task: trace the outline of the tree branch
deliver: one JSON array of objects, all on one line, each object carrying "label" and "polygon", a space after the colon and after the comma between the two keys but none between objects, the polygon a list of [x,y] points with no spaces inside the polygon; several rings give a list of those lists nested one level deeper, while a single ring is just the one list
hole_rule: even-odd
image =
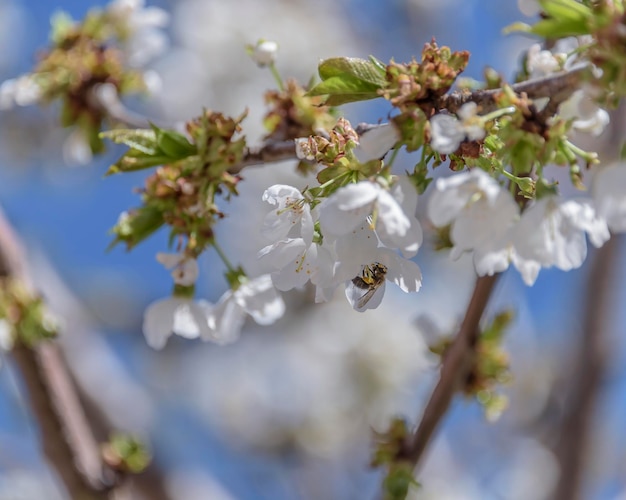
[{"label": "tree branch", "polygon": [[576,372],[572,384],[573,392],[561,428],[560,439],[556,452],[557,458],[560,465],[560,475],[555,494],[553,498],[557,500],[577,500],[582,498],[582,488],[584,468],[588,455],[593,418],[599,391],[605,372],[608,352],[605,337],[612,308],[613,284],[616,262],[619,255],[618,247],[619,238],[614,235],[603,247],[596,252],[590,272],[587,289],[582,337],[578,351],[578,358],[575,366]]},{"label": "tree branch", "polygon": [[[32,413],[39,426],[41,443],[45,455],[50,465],[56,470],[70,497],[74,500],[104,500],[113,498],[116,474],[102,462],[98,443],[94,439],[83,411],[71,377],[57,344],[52,341],[42,342],[32,349],[18,341],[10,353],[20,372]],[[18,279],[32,290],[32,283],[28,275],[23,251],[15,234],[4,215],[0,212],[0,277],[10,277]]]},{"label": "tree branch", "polygon": [[[543,113],[549,112],[554,113],[560,103],[567,99],[581,84],[588,67],[581,65],[569,70],[544,77],[511,85],[512,90],[518,95],[525,94],[532,99],[551,98]],[[151,122],[165,128],[181,128],[181,126],[160,124],[127,109],[120,100],[115,87],[111,84],[100,84],[94,88],[91,96],[93,105],[105,112],[114,119],[133,127],[144,128]],[[245,167],[262,164],[297,159],[294,140],[267,142],[255,147],[246,147],[243,160],[228,171],[234,174],[238,173]],[[456,91],[441,97],[433,103],[435,109],[456,113],[461,106],[468,102],[475,102],[480,108],[481,113],[489,113],[497,108],[497,99],[504,90],[500,89],[465,91]],[[361,124],[357,129],[360,134],[381,124]]]},{"label": "tree branch", "polygon": [[440,378],[425,409],[421,420],[415,432],[410,436],[401,452],[401,459],[409,462],[416,468],[439,424],[447,411],[455,392],[461,387],[464,380],[467,376],[475,353],[474,349],[478,338],[479,331],[478,326],[496,282],[498,275],[477,278],[474,290],[458,333],[452,344],[446,351],[443,358]]},{"label": "tree branch", "polygon": [[[510,86],[517,95],[526,94],[530,99],[550,98],[550,107],[554,107],[555,113],[559,103],[564,101],[581,86],[584,76],[589,70],[588,65],[579,65],[567,71],[557,73],[540,78],[522,82]],[[445,109],[454,114],[464,104],[468,102],[475,102],[479,107],[481,113],[488,113],[497,109],[497,99],[504,89],[496,89],[455,92],[443,96],[435,104],[436,109]]]}]

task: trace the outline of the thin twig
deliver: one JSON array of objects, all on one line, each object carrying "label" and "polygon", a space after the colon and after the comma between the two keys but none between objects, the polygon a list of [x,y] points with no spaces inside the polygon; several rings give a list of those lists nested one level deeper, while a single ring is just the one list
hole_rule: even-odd
[{"label": "thin twig", "polygon": [[[18,341],[11,351],[11,356],[19,370],[26,389],[26,393],[33,416],[40,428],[40,438],[44,454],[50,465],[56,470],[70,497],[74,500],[104,500],[113,498],[116,474],[103,463],[98,444],[93,437],[65,362],[57,345],[52,341],[43,342],[32,349]],[[24,254],[17,237],[4,215],[0,211],[0,276],[16,278],[26,285],[32,287],[25,263]]]},{"label": "thin twig", "polygon": [[576,364],[576,374],[572,383],[573,392],[561,426],[560,440],[556,452],[560,468],[560,476],[554,497],[555,500],[577,500],[582,498],[582,486],[584,478],[584,467],[587,462],[593,421],[598,395],[606,369],[608,351],[605,337],[613,304],[612,300],[616,261],[619,254],[618,247],[619,239],[614,236],[595,254],[590,272],[585,301],[584,327]]},{"label": "thin twig", "polygon": [[470,369],[479,332],[478,326],[496,282],[498,275],[477,278],[474,290],[457,336],[445,353],[442,363],[440,378],[429,400],[417,429],[409,438],[402,452],[401,459],[409,462],[416,467],[448,408],[455,392],[460,388]]}]

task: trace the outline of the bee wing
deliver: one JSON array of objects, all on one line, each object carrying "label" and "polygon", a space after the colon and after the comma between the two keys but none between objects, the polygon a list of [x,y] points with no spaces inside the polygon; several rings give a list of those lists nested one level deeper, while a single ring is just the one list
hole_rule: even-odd
[{"label": "bee wing", "polygon": [[378,288],[370,288],[359,298],[356,305],[357,305],[357,309],[362,309],[371,299],[374,295],[377,289]]}]

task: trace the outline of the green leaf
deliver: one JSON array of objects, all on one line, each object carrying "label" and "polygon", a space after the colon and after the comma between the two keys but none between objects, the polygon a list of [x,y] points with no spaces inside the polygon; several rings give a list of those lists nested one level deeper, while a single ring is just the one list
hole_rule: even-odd
[{"label": "green leaf", "polygon": [[317,69],[322,81],[308,92],[308,95],[328,95],[327,104],[332,106],[380,97],[377,91],[386,85],[385,74],[386,70],[384,65],[373,57],[369,60],[342,57],[344,58],[333,58],[322,61]]},{"label": "green leaf", "polygon": [[106,176],[112,175],[118,173],[136,171],[160,165],[164,165],[170,162],[170,158],[166,156],[156,156],[146,155],[135,150],[130,150],[114,164],[110,166],[105,175]]},{"label": "green leaf", "polygon": [[321,79],[326,80],[332,77],[336,77],[351,76],[361,81],[373,84],[379,88],[386,84],[385,76],[385,72],[380,69],[380,62],[376,63],[364,59],[343,57],[337,57],[324,60],[318,65],[318,71]]},{"label": "green leaf", "polygon": [[374,85],[349,76],[343,76],[341,77],[332,77],[320,83],[309,91],[309,95],[330,95],[327,101],[327,105],[334,106],[350,102],[354,102],[371,99],[379,97],[377,91],[379,87]]},{"label": "green leaf", "polygon": [[111,243],[107,249],[109,250],[119,243],[124,242],[129,250],[158,230],[164,223],[163,212],[155,207],[143,206],[135,212],[131,212],[128,216],[119,222],[111,231],[116,237]]},{"label": "green leaf", "polygon": [[540,7],[549,17],[560,20],[585,20],[591,17],[592,13],[591,9],[575,0],[539,0]]},{"label": "green leaf", "polygon": [[551,38],[560,38],[570,36],[576,36],[588,34],[589,30],[587,24],[584,20],[571,20],[543,19],[532,26],[529,32],[533,33],[542,37]]},{"label": "green leaf", "polygon": [[187,140],[185,136],[175,131],[161,129],[156,126],[151,124],[151,126],[156,136],[156,142],[159,149],[173,160],[179,160],[197,153],[197,148]]}]

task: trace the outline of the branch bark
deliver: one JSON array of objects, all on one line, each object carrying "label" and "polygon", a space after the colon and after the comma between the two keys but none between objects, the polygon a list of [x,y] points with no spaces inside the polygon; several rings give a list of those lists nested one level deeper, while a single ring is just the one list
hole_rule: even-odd
[{"label": "branch bark", "polygon": [[[101,458],[99,445],[94,438],[83,411],[71,377],[59,348],[52,340],[31,348],[17,341],[10,354],[20,373],[32,414],[40,429],[41,446],[48,462],[55,469],[72,500],[105,500],[113,498],[117,475],[104,464]],[[32,284],[28,274],[23,252],[18,239],[4,215],[0,211],[0,277],[10,277],[18,279],[31,288]]]},{"label": "branch bark", "polygon": [[401,458],[409,462],[416,468],[436,430],[447,411],[455,393],[461,386],[469,371],[474,354],[479,331],[478,326],[499,275],[478,277],[459,332],[445,353],[442,363],[440,378],[425,409],[421,420],[416,430],[408,440],[403,449]]}]

